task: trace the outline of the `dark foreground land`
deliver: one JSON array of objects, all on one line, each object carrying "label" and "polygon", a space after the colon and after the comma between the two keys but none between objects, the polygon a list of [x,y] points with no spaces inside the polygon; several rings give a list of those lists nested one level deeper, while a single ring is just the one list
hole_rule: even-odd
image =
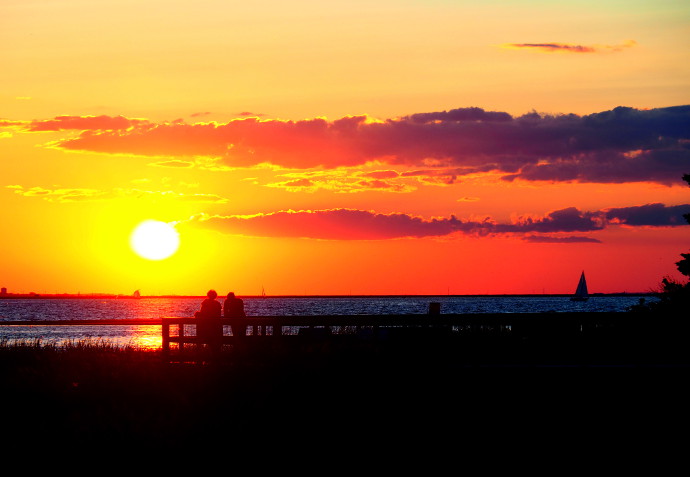
[{"label": "dark foreground land", "polygon": [[55,448],[79,452],[89,449],[165,449],[174,452],[217,449],[235,454],[244,450],[271,454],[280,450],[302,456],[324,450],[337,451],[346,462],[350,452],[396,453],[396,462],[408,452],[414,454],[425,448],[467,456],[470,446],[493,449],[526,445],[535,451],[585,445],[592,452],[620,444],[658,443],[673,435],[667,446],[684,445],[690,400],[690,356],[685,333],[656,332],[623,337],[609,336],[580,340],[543,338],[516,341],[499,337],[477,337],[453,341],[435,336],[395,339],[385,343],[339,342],[335,337],[294,339],[289,346],[256,346],[225,348],[219,355],[196,362],[193,354],[168,364],[158,352],[81,343],[64,349],[47,346],[0,346],[0,397],[5,450]]}]

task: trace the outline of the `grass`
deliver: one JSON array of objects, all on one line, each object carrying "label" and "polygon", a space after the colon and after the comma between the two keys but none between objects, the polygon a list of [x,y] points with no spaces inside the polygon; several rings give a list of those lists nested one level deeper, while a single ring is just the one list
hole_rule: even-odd
[{"label": "grass", "polygon": [[242,440],[272,428],[278,434],[288,429],[278,424],[311,413],[337,396],[327,397],[330,379],[325,374],[324,363],[314,359],[309,366],[295,366],[296,362],[259,360],[238,363],[231,360],[205,365],[189,363],[165,364],[158,350],[114,346],[106,341],[80,340],[61,346],[33,341],[0,343],[0,395],[5,429],[13,429],[12,443],[51,446],[68,445],[75,448],[87,446],[111,447],[116,445],[177,446],[181,443],[190,448],[212,435],[235,436]]},{"label": "grass", "polygon": [[[690,398],[684,384],[688,376],[688,366],[576,366],[566,365],[498,366],[489,359],[497,349],[483,342],[483,360],[471,362],[466,354],[451,354],[461,361],[451,362],[447,352],[432,346],[414,349],[410,347],[342,349],[314,346],[268,353],[266,349],[242,354],[224,353],[221,360],[205,364],[162,362],[160,351],[112,344],[104,340],[72,341],[62,346],[36,341],[0,342],[0,397],[4,428],[12,430],[10,444],[82,449],[144,446],[191,450],[213,444],[237,450],[242,446],[335,445],[354,433],[358,436],[358,445],[379,445],[381,440],[404,444],[423,435],[429,444],[452,429],[454,442],[487,439],[500,428],[504,439],[527,426],[549,425],[556,419],[571,431],[602,417],[626,430],[632,421],[629,413],[634,412],[636,426],[645,421],[639,409],[653,406],[657,417],[676,410],[675,404]],[[652,388],[657,399],[648,397]]]},{"label": "grass", "polygon": [[0,388],[5,415],[20,434],[26,432],[31,441],[38,439],[58,444],[59,439],[78,439],[86,442],[97,434],[114,437],[138,432],[137,425],[149,421],[143,417],[152,412],[151,403],[159,400],[158,392],[164,393],[169,385],[164,383],[160,359],[156,359],[155,353],[127,348],[119,348],[104,342],[76,341],[65,346],[45,345],[37,341],[0,345],[0,372],[3,378]]}]

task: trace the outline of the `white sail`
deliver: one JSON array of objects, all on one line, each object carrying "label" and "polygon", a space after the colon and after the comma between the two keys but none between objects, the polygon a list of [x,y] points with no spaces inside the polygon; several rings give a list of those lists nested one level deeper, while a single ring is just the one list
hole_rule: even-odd
[{"label": "white sail", "polygon": [[575,294],[572,298],[572,300],[577,301],[584,301],[588,299],[588,291],[584,271],[582,273],[576,289]]}]

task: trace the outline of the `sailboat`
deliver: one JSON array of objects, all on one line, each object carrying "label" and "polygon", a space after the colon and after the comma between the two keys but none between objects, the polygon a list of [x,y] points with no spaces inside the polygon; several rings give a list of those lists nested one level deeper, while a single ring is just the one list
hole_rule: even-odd
[{"label": "sailboat", "polygon": [[583,271],[579,280],[575,294],[571,298],[572,301],[587,301],[589,297],[585,276],[584,271]]}]

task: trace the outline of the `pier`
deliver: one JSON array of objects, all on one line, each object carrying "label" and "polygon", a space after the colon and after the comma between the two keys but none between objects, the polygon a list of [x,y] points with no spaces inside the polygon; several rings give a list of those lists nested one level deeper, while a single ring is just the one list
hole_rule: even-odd
[{"label": "pier", "polygon": [[[686,346],[690,325],[684,316],[656,316],[648,313],[612,312],[570,313],[513,313],[441,314],[432,303],[427,314],[383,315],[258,316],[219,320],[224,329],[219,345],[231,354],[240,350],[252,350],[254,356],[262,352],[269,354],[277,352],[294,353],[309,349],[311,353],[328,346],[329,352],[367,349],[433,357],[438,356],[467,361],[516,362],[531,358],[562,361],[615,360],[631,362],[656,362],[660,360],[690,363]],[[207,342],[196,336],[197,319],[189,317],[163,317],[159,319],[70,320],[50,321],[0,321],[0,326],[110,326],[153,325],[161,327],[162,355],[165,360],[173,361],[188,348],[198,349]],[[231,323],[246,326],[247,334],[241,337],[233,336],[230,330]]]}]

